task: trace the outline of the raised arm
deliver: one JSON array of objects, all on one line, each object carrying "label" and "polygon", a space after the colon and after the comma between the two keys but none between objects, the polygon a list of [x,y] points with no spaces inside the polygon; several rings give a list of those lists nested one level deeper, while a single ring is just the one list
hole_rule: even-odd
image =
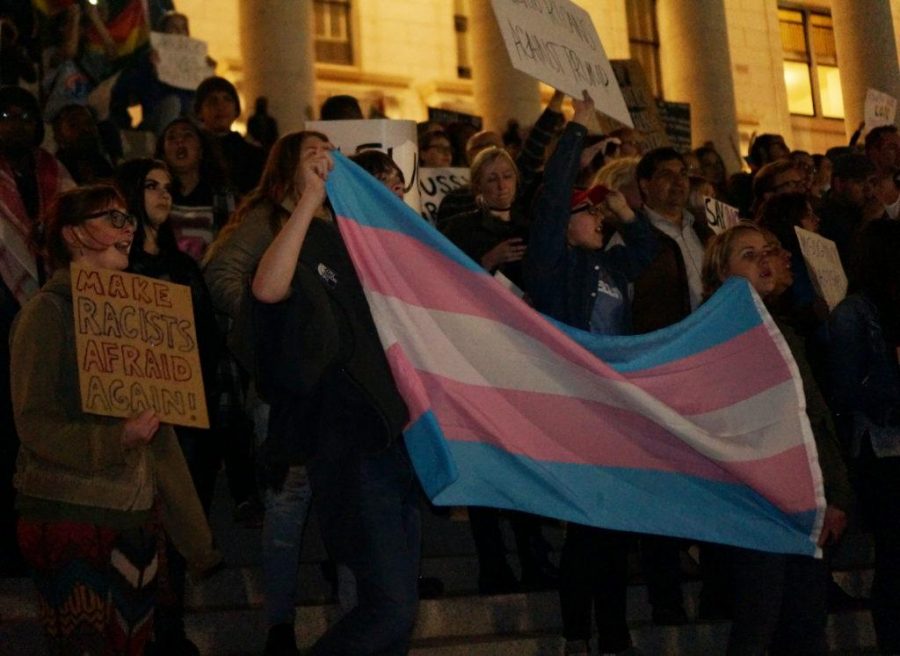
[{"label": "raised arm", "polygon": [[255,298],[264,303],[276,303],[285,299],[289,295],[291,282],[297,266],[299,255],[311,223],[325,199],[325,182],[333,164],[330,153],[323,153],[301,162],[302,191],[299,201],[287,222],[263,254],[253,280],[251,289]]},{"label": "raised arm", "polygon": [[565,128],[556,148],[546,164],[543,187],[535,204],[527,266],[535,275],[559,265],[564,258],[567,249],[566,232],[570,216],[570,199],[580,166],[580,155],[584,138],[587,132],[584,122],[593,110],[593,102],[586,93],[585,99],[572,101],[576,111],[573,119]]},{"label": "raised arm", "polygon": [[520,192],[525,192],[535,179],[543,164],[547,147],[563,121],[562,106],[565,94],[557,89],[549,103],[530,131],[516,160],[516,164],[520,174]]}]

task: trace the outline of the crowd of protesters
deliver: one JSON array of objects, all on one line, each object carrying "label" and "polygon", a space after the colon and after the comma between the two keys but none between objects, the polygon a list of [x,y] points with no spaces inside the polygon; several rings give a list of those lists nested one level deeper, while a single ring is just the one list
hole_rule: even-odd
[{"label": "crowd of protesters", "polygon": [[[409,415],[379,342],[371,314],[328,203],[325,184],[333,164],[329,134],[309,131],[281,135],[259,98],[247,138],[232,129],[242,107],[234,85],[213,75],[192,91],[170,87],[156,79],[154,52],[138,51],[123,65],[96,5],[71,3],[47,20],[41,42],[33,13],[4,8],[0,100],[0,467],[0,565],[5,576],[33,575],[47,639],[60,653],[197,654],[183,626],[186,575],[206,576],[220,564],[207,523],[216,476],[225,473],[236,521],[261,527],[268,656],[296,654],[294,609],[301,540],[308,511],[314,507],[337,578],[342,615],[315,644],[313,654],[406,654],[421,597],[440,593],[440,582],[420,578],[420,493],[400,436]],[[419,125],[419,159],[424,167],[469,166],[472,182],[448,193],[437,212],[436,227],[484,269],[507,276],[535,309],[567,324],[602,335],[635,335],[665,328],[689,316],[730,276],[745,277],[767,306],[798,364],[828,501],[819,539],[827,557],[819,559],[700,544],[700,618],[733,620],[727,654],[825,654],[827,611],[842,594],[830,577],[827,558],[851,521],[874,534],[875,562],[871,609],[880,650],[900,654],[900,523],[892,501],[900,501],[900,220],[900,134],[894,125],[868,130],[863,145],[834,148],[821,155],[791,150],[779,134],[761,134],[751,142],[746,170],[729,175],[712,143],[687,153],[661,147],[645,152],[639,131],[590,134],[596,109],[589,95],[572,99],[569,121],[559,91],[529,131],[512,124],[505,134],[431,122]],[[69,271],[71,264],[137,273],[190,287],[211,428],[168,427],[149,409],[122,420],[82,412],[78,394]],[[485,508],[467,509],[480,567],[474,584],[483,595],[558,588],[566,654],[589,654],[594,634],[599,653],[635,653],[625,617],[629,554],[638,551],[656,625],[688,623],[681,585],[684,541],[569,523],[557,566],[542,532],[543,518]],[[833,309],[820,296],[794,228],[816,232],[834,241],[850,283],[849,295]],[[402,200],[406,180],[400,168],[381,151],[363,151],[352,158]],[[152,156],[124,158],[121,130],[133,128],[128,108],[137,105],[156,143]],[[150,14],[158,30],[187,35],[188,18],[164,2],[150,2]],[[741,223],[714,232],[704,213],[706,196],[739,208]],[[335,95],[320,108],[323,120],[363,119],[355,98]],[[118,67],[107,119],[99,121],[87,98]],[[518,577],[507,560],[500,522],[511,521],[521,568]],[[68,603],[76,592],[91,603]]]}]

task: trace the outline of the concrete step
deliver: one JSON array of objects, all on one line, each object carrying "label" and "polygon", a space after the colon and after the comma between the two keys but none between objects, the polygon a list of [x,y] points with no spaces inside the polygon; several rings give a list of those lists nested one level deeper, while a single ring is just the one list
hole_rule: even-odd
[{"label": "concrete step", "polygon": [[[557,594],[553,592],[489,596],[453,596],[421,602],[414,637],[417,653],[426,654],[473,654],[528,654],[559,653],[561,625]],[[187,631],[205,655],[256,653],[264,642],[267,626],[262,612],[258,570],[254,568],[232,568],[191,589],[188,598]],[[695,621],[680,627],[655,627],[650,620],[650,608],[643,584],[629,587],[629,622],[635,644],[648,654],[719,653],[727,635],[728,623]],[[33,643],[40,632],[36,621],[37,607],[33,585],[26,579],[0,581],[0,645],[13,644],[16,648],[11,654],[39,654]],[[833,649],[849,650],[874,647],[875,641],[868,611],[831,614],[829,621],[829,639]],[[337,619],[340,609],[333,603],[300,604],[296,610],[295,622],[298,644],[309,647]],[[684,585],[686,609],[690,618],[696,618],[699,583],[689,582]],[[856,572],[857,577],[867,577],[869,572]],[[846,573],[846,579],[853,580],[853,573]]]},{"label": "concrete step", "polygon": [[[558,626],[558,594],[554,591],[492,596],[466,595],[445,595],[440,599],[422,600],[420,605],[418,634],[424,637],[462,633],[506,632],[516,630],[540,630]],[[220,610],[260,609],[263,603],[261,573],[258,568],[228,568],[198,585],[189,584],[186,596],[186,606],[190,612],[198,614]],[[0,579],[0,620],[22,620],[37,617],[36,594],[30,579]],[[304,626],[325,626],[333,616],[334,598],[330,593],[319,600],[305,600],[297,605],[297,624]],[[633,583],[628,590],[628,618],[630,622],[649,622],[651,615],[646,586]],[[871,586],[872,573],[869,569],[836,573],[835,578],[845,591],[858,598],[865,598]],[[689,617],[697,617],[700,582],[688,581],[683,584],[685,608]]]}]

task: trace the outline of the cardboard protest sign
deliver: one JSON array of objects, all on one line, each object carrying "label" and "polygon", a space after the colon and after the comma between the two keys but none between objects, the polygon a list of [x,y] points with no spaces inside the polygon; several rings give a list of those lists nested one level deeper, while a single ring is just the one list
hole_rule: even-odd
[{"label": "cardboard protest sign", "polygon": [[158,55],[159,60],[156,66],[158,78],[162,82],[178,88],[194,90],[205,79],[214,74],[214,70],[207,62],[207,43],[185,35],[151,32],[150,37],[151,45]]},{"label": "cardboard protest sign", "polygon": [[708,224],[716,233],[720,233],[731,226],[736,225],[740,222],[739,209],[710,197],[704,197],[703,199],[706,219]]},{"label": "cardboard protest sign", "polygon": [[658,114],[663,125],[665,132],[674,148],[681,153],[688,153],[692,148],[691,113],[689,103],[681,103],[659,100],[656,101]]},{"label": "cardboard protest sign", "polygon": [[609,61],[588,13],[569,0],[538,1],[534,0],[490,0],[513,67],[573,97],[582,98],[582,90],[587,90],[595,102],[596,109],[627,125],[631,126],[631,119],[620,91],[617,87]]},{"label": "cardboard protest sign", "polygon": [[453,123],[460,123],[469,125],[480,131],[482,128],[483,122],[482,117],[474,115],[442,108],[438,108],[428,107],[428,121],[440,123],[446,126]]},{"label": "cardboard protest sign", "polygon": [[890,95],[874,89],[869,88],[865,97],[864,115],[865,127],[868,132],[877,127],[894,124],[896,113],[897,99]]},{"label": "cardboard protest sign", "polygon": [[468,168],[462,167],[456,167],[438,168],[426,167],[419,170],[419,188],[422,205],[422,214],[431,224],[435,224],[439,207],[442,200],[447,193],[452,190],[468,184],[470,180],[470,172]]},{"label": "cardboard protest sign", "polygon": [[[657,104],[640,63],[636,60],[612,60],[611,65],[631,118],[631,126],[641,133],[645,151],[659,147],[670,146],[671,142],[658,112]],[[626,125],[618,121],[601,117],[600,124],[601,130],[607,133]]]},{"label": "cardboard protest sign", "polygon": [[405,183],[404,201],[417,212],[422,211],[418,184],[418,152],[416,122],[408,120],[370,119],[359,120],[306,121],[306,129],[320,132],[328,136],[332,144],[345,155],[349,156],[363,150],[374,149],[387,153],[403,172]]},{"label": "cardboard protest sign", "polygon": [[813,284],[817,292],[828,304],[829,309],[833,309],[846,296],[848,283],[835,243],[817,234],[795,226],[795,231],[797,235],[802,253]]},{"label": "cardboard protest sign", "polygon": [[207,428],[209,423],[199,358],[190,291],[189,287],[124,272],[83,268],[72,264],[72,289],[82,408],[85,412],[114,417],[130,417],[148,408],[156,410],[162,422],[180,425]]}]

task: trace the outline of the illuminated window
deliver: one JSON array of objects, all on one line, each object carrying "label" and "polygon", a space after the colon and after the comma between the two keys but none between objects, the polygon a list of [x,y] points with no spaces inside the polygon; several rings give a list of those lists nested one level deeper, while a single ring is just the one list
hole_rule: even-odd
[{"label": "illuminated window", "polygon": [[630,52],[632,58],[640,62],[653,95],[657,98],[663,98],[663,93],[661,72],[659,61],[660,40],[657,28],[656,9],[656,0],[626,0],[626,5]]},{"label": "illuminated window", "polygon": [[784,62],[784,73],[789,109],[792,114],[840,119],[844,118],[843,100],[834,42],[832,18],[826,13],[804,9],[781,7],[779,11],[779,20]]},{"label": "illuminated window", "polygon": [[350,0],[314,0],[315,62],[353,65],[353,53],[351,33],[351,5]]}]

